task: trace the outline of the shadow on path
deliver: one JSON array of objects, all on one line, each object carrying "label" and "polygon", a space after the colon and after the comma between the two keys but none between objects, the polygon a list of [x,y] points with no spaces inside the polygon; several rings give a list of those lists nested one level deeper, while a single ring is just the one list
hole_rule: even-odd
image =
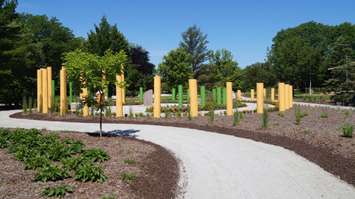
[{"label": "shadow on path", "polygon": [[[139,130],[129,129],[125,130],[118,130],[106,131],[102,132],[102,136],[105,137],[127,137],[134,138],[137,136],[135,135],[138,131],[139,133]],[[88,133],[87,133],[88,135],[98,137],[100,136],[100,132],[98,131],[94,131],[96,132]]]}]

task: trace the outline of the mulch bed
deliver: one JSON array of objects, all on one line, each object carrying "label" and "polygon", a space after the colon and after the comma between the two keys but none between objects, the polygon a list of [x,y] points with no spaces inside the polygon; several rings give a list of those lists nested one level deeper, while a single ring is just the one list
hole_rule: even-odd
[{"label": "mulch bed", "polygon": [[[269,112],[269,124],[267,129],[261,129],[261,116],[257,114],[251,113],[245,114],[244,117],[237,126],[233,126],[233,118],[226,116],[216,116],[213,122],[209,121],[208,117],[202,116],[189,120],[185,117],[178,117],[162,118],[158,120],[146,117],[117,119],[113,118],[105,118],[103,122],[110,123],[149,124],[154,125],[171,126],[189,128],[203,130],[245,138],[266,143],[280,146],[293,151],[320,166],[327,171],[339,177],[350,184],[355,185],[355,138],[346,138],[341,136],[341,127],[344,122],[355,124],[355,115],[353,112],[324,108],[307,107],[301,106],[301,112],[306,114],[299,125],[295,125],[295,116],[294,109],[289,110],[280,115],[276,112]],[[69,115],[62,117],[55,114],[50,115],[46,115],[35,113],[28,115],[18,113],[10,116],[16,118],[22,118],[57,121],[80,122],[98,122],[100,118],[94,117],[83,118],[75,115]],[[327,117],[321,117],[321,115],[327,115]]]},{"label": "mulch bed", "polygon": [[[31,198],[42,198],[41,193],[45,187],[63,184],[74,186],[75,188],[74,192],[64,197],[67,198],[99,198],[111,195],[121,199],[144,198],[150,199],[167,198],[175,198],[177,191],[177,187],[179,175],[179,170],[177,160],[167,150],[158,145],[148,142],[126,137],[99,137],[89,136],[88,134],[72,132],[60,132],[59,136],[63,138],[71,138],[80,140],[85,144],[87,148],[100,148],[106,151],[109,155],[110,159],[102,163],[105,175],[109,178],[105,182],[101,183],[97,182],[78,182],[71,178],[60,181],[52,182],[34,182],[33,179],[36,172],[32,170],[25,170],[23,164],[15,159],[13,155],[7,153],[6,150],[0,150],[0,198],[18,199]],[[135,174],[138,178],[130,183],[124,182],[120,179],[123,172],[130,172]],[[123,161],[128,159],[136,162],[128,164]]]}]

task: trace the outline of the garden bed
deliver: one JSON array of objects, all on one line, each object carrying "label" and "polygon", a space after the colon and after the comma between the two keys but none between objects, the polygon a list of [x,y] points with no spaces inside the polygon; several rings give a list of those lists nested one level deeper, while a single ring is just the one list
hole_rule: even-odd
[{"label": "garden bed", "polygon": [[[129,199],[134,198],[174,198],[177,192],[177,187],[179,171],[177,162],[171,154],[163,148],[155,144],[148,142],[126,137],[94,137],[84,133],[66,132],[58,132],[59,140],[63,140],[70,139],[82,142],[85,146],[84,151],[96,148],[102,150],[108,154],[109,159],[95,163],[102,168],[106,179],[102,182],[89,181],[85,182],[76,179],[77,173],[68,176],[61,180],[37,181],[39,171],[43,168],[33,169],[24,169],[30,165],[24,158],[21,162],[17,153],[8,153],[12,149],[6,148],[0,150],[0,185],[1,183],[0,192],[1,198],[44,198],[43,191],[48,187],[55,187],[60,185],[64,185],[73,189],[71,193],[66,193],[65,198],[105,198],[125,198]],[[59,168],[64,168],[61,161],[53,161],[53,165],[58,165]],[[43,130],[42,135],[45,136],[54,134]],[[75,154],[75,158],[81,154]]]},{"label": "garden bed", "polygon": [[[233,117],[216,115],[212,123],[208,116],[202,116],[189,120],[188,117],[178,117],[162,118],[158,120],[149,117],[129,118],[118,119],[114,118],[105,118],[103,122],[116,123],[148,124],[168,126],[173,126],[197,129],[221,133],[255,140],[284,147],[295,152],[309,160],[314,162],[329,172],[334,174],[351,184],[355,185],[355,138],[347,138],[342,136],[342,127],[344,123],[355,124],[355,114],[350,111],[343,111],[329,108],[309,107],[300,107],[300,112],[303,113],[298,125],[296,121],[295,109],[288,110],[282,114],[275,112],[268,113],[268,128],[261,128],[262,116],[254,113],[244,114],[238,125],[233,126]],[[94,117],[83,118],[75,115],[69,115],[62,117],[55,114],[49,115],[34,113],[29,115],[18,113],[11,116],[17,118],[78,122],[98,122],[100,118]]]}]

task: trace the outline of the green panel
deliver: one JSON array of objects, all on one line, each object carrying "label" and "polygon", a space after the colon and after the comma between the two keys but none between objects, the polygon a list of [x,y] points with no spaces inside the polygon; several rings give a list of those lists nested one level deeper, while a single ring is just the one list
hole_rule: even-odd
[{"label": "green panel", "polygon": [[212,98],[214,105],[217,101],[217,92],[216,88],[213,88],[212,91]]},{"label": "green panel", "polygon": [[175,101],[176,99],[176,89],[174,88],[172,88],[172,100]]},{"label": "green panel", "polygon": [[178,85],[178,106],[180,110],[182,109],[183,101],[183,86],[182,85]]},{"label": "green panel", "polygon": [[70,80],[69,85],[69,103],[72,103],[73,101],[73,84]]},{"label": "green panel", "polygon": [[144,101],[144,96],[143,91],[143,87],[140,87],[139,90],[139,100],[142,104]]},{"label": "green panel", "polygon": [[226,89],[224,86],[222,90],[223,91],[222,100],[222,104],[225,105],[226,105]]},{"label": "green panel", "polygon": [[205,86],[200,86],[200,91],[201,103],[201,107],[204,108],[206,104],[206,97]]},{"label": "green panel", "polygon": [[222,103],[222,88],[221,87],[217,87],[217,105],[221,105]]},{"label": "green panel", "polygon": [[55,97],[55,80],[52,80],[51,85],[52,83],[52,92],[51,90],[52,94],[52,106],[51,106],[52,108],[54,103]]}]

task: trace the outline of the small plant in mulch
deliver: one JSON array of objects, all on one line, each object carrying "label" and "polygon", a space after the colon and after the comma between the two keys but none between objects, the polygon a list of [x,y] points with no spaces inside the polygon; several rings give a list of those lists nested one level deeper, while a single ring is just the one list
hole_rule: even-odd
[{"label": "small plant in mulch", "polygon": [[344,125],[343,123],[342,129],[343,137],[345,137],[352,138],[353,132],[353,130],[354,126],[352,124],[346,123]]},{"label": "small plant in mulch", "polygon": [[308,113],[304,112],[302,112],[300,107],[298,106],[296,106],[295,109],[295,124],[298,125],[300,124],[302,119],[306,116],[308,116]]},{"label": "small plant in mulch", "polygon": [[241,119],[241,117],[239,116],[241,116],[240,112],[238,112],[237,108],[236,110],[233,114],[233,126],[234,126],[238,125]]},{"label": "small plant in mulch", "polygon": [[125,159],[123,162],[126,164],[131,165],[135,164],[137,162],[135,160],[129,159]]},{"label": "small plant in mulch", "polygon": [[68,193],[73,193],[74,189],[74,187],[67,185],[57,185],[59,186],[50,187],[46,187],[42,192],[42,196],[49,197],[63,197]]},{"label": "small plant in mulch", "polygon": [[133,173],[129,172],[123,172],[121,175],[121,180],[124,182],[129,184],[130,183],[135,180],[136,180],[137,176]]},{"label": "small plant in mulch", "polygon": [[114,199],[119,198],[115,195],[117,194],[106,194],[102,196],[101,195],[100,199]]},{"label": "small plant in mulch", "polygon": [[278,112],[278,116],[280,117],[284,117],[284,113],[282,112]]},{"label": "small plant in mulch", "polygon": [[266,128],[268,127],[268,121],[269,123],[268,119],[269,121],[268,111],[265,107],[262,114],[262,118],[261,122],[262,120],[261,127],[265,129]]},{"label": "small plant in mulch", "polygon": [[326,112],[321,112],[320,117],[321,118],[328,118],[328,113]]}]

